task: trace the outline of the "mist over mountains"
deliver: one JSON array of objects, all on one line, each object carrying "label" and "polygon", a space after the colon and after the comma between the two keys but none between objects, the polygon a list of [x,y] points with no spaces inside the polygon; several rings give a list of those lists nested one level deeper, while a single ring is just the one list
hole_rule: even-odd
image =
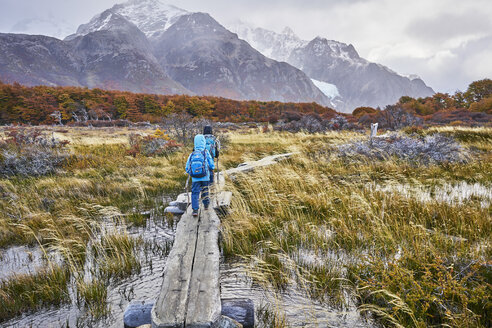
[{"label": "mist over mountains", "polygon": [[435,93],[421,79],[404,77],[379,64],[371,63],[360,57],[353,46],[319,37],[311,41],[300,40],[288,27],[281,34],[241,24],[226,29],[207,13],[195,13],[162,3],[158,0],[133,0],[113,7],[97,15],[89,22],[80,26],[76,32],[63,40],[44,36],[33,36],[17,34],[0,34],[0,79],[4,82],[17,82],[27,85],[70,85],[164,94],[181,94],[212,95],[241,100],[253,100],[295,102],[314,102],[348,112],[359,106],[382,107],[396,102],[401,96],[424,97]]}]

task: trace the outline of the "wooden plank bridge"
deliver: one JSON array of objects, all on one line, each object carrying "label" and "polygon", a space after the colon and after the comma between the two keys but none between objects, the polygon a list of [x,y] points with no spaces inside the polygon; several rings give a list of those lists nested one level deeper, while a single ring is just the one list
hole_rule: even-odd
[{"label": "wooden plank bridge", "polygon": [[[232,193],[223,191],[211,196],[211,206],[206,211],[201,203],[198,218],[192,216],[192,210],[189,204],[189,195],[181,194],[173,205],[176,209],[181,208],[185,211],[177,225],[173,247],[169,255],[165,266],[162,285],[159,296],[151,310],[151,320],[153,328],[170,328],[187,327],[194,328],[217,327],[242,327],[237,322],[223,316],[220,295],[220,274],[219,269],[220,259],[219,242],[220,220],[216,211],[230,204]],[[288,157],[292,154],[270,156],[259,161],[245,163],[233,169],[226,171],[225,175],[231,176],[273,164],[280,160]],[[216,189],[222,190],[225,185],[224,175],[221,173],[217,180]]]}]

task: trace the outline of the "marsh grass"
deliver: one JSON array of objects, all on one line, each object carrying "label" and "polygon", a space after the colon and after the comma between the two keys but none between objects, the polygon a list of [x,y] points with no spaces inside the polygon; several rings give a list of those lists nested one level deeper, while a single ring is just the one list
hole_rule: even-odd
[{"label": "marsh grass", "polygon": [[[485,327],[490,325],[492,285],[490,269],[492,225],[489,206],[483,207],[474,198],[456,204],[435,200],[424,202],[413,196],[371,190],[369,186],[375,183],[382,185],[400,183],[432,189],[437,185],[466,181],[480,183],[490,189],[492,169],[489,152],[476,152],[470,163],[423,166],[415,166],[398,159],[390,159],[383,161],[346,161],[335,156],[333,146],[361,136],[341,134],[336,138],[332,135],[301,136],[297,139],[289,135],[272,135],[273,139],[292,144],[289,149],[297,148],[301,153],[275,166],[237,177],[226,187],[234,192],[232,208],[229,215],[223,220],[224,234],[224,254],[229,258],[242,257],[250,260],[252,268],[250,275],[257,281],[262,281],[280,292],[290,285],[297,284],[311,297],[332,305],[344,307],[348,298],[360,304],[360,309],[379,319],[384,325],[409,327],[445,326],[460,327]],[[465,137],[466,130],[459,129],[463,146],[490,149],[489,137]],[[306,260],[299,250],[315,255],[315,261]],[[492,135],[492,129],[479,130],[479,134]],[[245,152],[241,158],[251,156]],[[475,135],[476,131],[471,129],[470,134]]]},{"label": "marsh grass", "polygon": [[[113,143],[120,139],[121,133],[116,129],[117,138],[101,135],[97,139],[94,131],[86,131],[91,134],[91,142],[77,143],[80,138],[76,136],[67,139],[74,141],[70,146],[72,155],[63,170],[56,174],[39,177],[15,177],[8,179],[0,179],[0,248],[15,244],[33,244],[37,242],[31,233],[27,234],[18,228],[18,224],[28,226],[43,239],[43,230],[53,219],[61,229],[71,224],[59,217],[81,216],[80,208],[84,208],[85,204],[93,204],[116,207],[122,213],[134,214],[136,209],[156,207],[156,200],[166,194],[173,194],[181,189],[186,178],[183,168],[185,163],[187,154],[180,152],[165,157],[127,156],[129,146],[126,139],[122,139],[123,143]],[[76,128],[73,133],[77,135],[84,134]],[[70,132],[59,137],[61,138],[69,136]],[[103,143],[108,139],[111,143]]]},{"label": "marsh grass", "polygon": [[139,212],[160,207],[164,204],[163,195],[173,194],[184,185],[185,174],[183,169],[186,158],[183,151],[162,157],[128,156],[128,133],[136,132],[123,129],[74,129],[55,133],[57,138],[70,140],[70,155],[64,167],[55,174],[36,177],[12,177],[8,179],[0,179],[0,247],[23,244],[40,245],[45,254],[57,254],[61,259],[60,267],[48,262],[45,270],[37,274],[15,277],[2,282],[1,298],[7,302],[2,302],[0,313],[0,322],[24,312],[37,309],[42,306],[70,301],[67,290],[73,288],[76,302],[95,318],[108,314],[107,289],[113,282],[139,272],[141,266],[140,259],[146,251],[166,253],[168,247],[158,248],[144,244],[142,239],[130,237],[126,231],[126,223],[142,227],[148,220]]},{"label": "marsh grass", "polygon": [[[348,161],[334,156],[334,146],[368,138],[362,134],[350,132],[318,134],[262,133],[254,129],[230,135],[230,143],[221,155],[220,168],[228,168],[249,160],[256,160],[268,155],[287,152],[299,152],[294,157],[270,168],[239,176],[226,187],[234,193],[231,212],[223,221],[223,251],[228,259],[240,258],[247,261],[250,276],[265,288],[282,291],[296,285],[311,298],[342,309],[351,301],[357,302],[361,309],[388,325],[421,327],[433,325],[450,326],[490,326],[491,308],[491,207],[482,207],[479,200],[469,199],[457,205],[439,201],[422,202],[417,197],[374,190],[373,185],[402,184],[432,190],[439,186],[465,181],[491,187],[492,158],[491,129],[458,129],[439,128],[419,131],[423,135],[435,133],[458,134],[457,139],[474,154],[470,163],[426,166],[415,166],[394,158],[383,161]],[[37,275],[21,276],[1,282],[0,297],[9,301],[1,303],[0,320],[48,305],[68,301],[67,289],[73,285],[79,303],[95,318],[108,314],[107,289],[113,281],[139,272],[141,250],[166,255],[171,246],[157,247],[125,233],[127,223],[141,227],[147,222],[140,211],[157,208],[163,204],[162,195],[181,192],[186,177],[183,168],[190,148],[164,157],[127,156],[127,130],[107,130],[74,129],[59,133],[61,138],[70,139],[71,155],[65,167],[56,174],[41,177],[0,179],[0,247],[18,244],[39,244],[45,252],[57,252],[63,260],[63,268],[49,263],[47,269]],[[276,307],[264,310],[265,325],[271,327],[289,326],[281,309]],[[171,227],[175,224],[172,217],[162,216]]]},{"label": "marsh grass", "polygon": [[57,266],[51,266],[50,268],[40,271],[33,275],[17,275],[7,281],[0,281],[0,322],[27,311],[38,309],[45,306],[54,305],[59,305],[70,300],[67,286],[69,279],[69,272],[64,268]]},{"label": "marsh grass", "polygon": [[256,309],[256,316],[258,321],[257,324],[258,327],[273,328],[283,328],[288,327],[287,321],[284,313],[280,312],[282,311],[275,307],[271,305],[263,305]]},{"label": "marsh grass", "polygon": [[90,282],[78,281],[76,285],[77,289],[77,300],[83,300],[85,306],[93,317],[97,319],[98,318],[103,317],[108,314],[109,310],[108,305],[106,301],[107,295],[107,286],[101,281],[95,280]]},{"label": "marsh grass", "polygon": [[143,244],[142,238],[133,238],[124,233],[116,234],[112,233],[101,237],[100,241],[96,242],[93,246],[95,254],[95,258],[98,262],[98,267],[101,277],[106,278],[124,278],[140,271],[141,265],[137,257],[137,247]]},{"label": "marsh grass", "polygon": [[140,213],[131,213],[125,217],[126,221],[126,222],[131,224],[137,227],[141,227],[146,225],[148,217],[149,216],[144,215]]},{"label": "marsh grass", "polygon": [[229,134],[230,142],[227,148],[220,157],[220,164],[224,168],[231,168],[247,161],[258,160],[270,155],[291,152],[296,152],[305,146],[318,144],[324,144],[327,142],[341,142],[355,138],[360,138],[360,134],[348,132],[342,135],[335,132],[329,132],[325,134],[319,134],[311,135],[303,133],[294,134],[277,132],[263,133],[257,129],[245,131],[241,133]]}]

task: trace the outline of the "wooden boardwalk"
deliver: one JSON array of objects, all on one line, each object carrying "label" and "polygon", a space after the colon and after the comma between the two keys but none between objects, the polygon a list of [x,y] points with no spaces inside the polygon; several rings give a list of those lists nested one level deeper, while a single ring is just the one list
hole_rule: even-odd
[{"label": "wooden boardwalk", "polygon": [[[177,226],[173,247],[169,255],[163,274],[163,282],[159,296],[151,312],[152,322],[152,328],[173,328],[182,327],[201,328],[218,326],[221,320],[220,277],[219,267],[220,259],[220,253],[218,244],[220,221],[214,208],[218,209],[229,205],[232,196],[231,192],[221,192],[212,197],[210,209],[206,210],[201,206],[198,218],[192,216],[192,210],[188,203],[188,196],[184,194],[179,196],[176,203],[187,206],[186,212],[182,216]],[[291,156],[292,154],[270,156],[259,161],[246,163],[225,172],[226,175],[232,175],[273,164],[279,160]],[[226,183],[223,175],[218,178],[217,189],[221,190]]]},{"label": "wooden boardwalk", "polygon": [[213,209],[205,210],[201,208],[199,218],[191,216],[191,205],[181,218],[177,227],[174,244],[167,261],[161,291],[152,312],[153,327],[165,328],[170,327],[209,327],[220,319],[221,311],[219,280],[219,268],[220,254],[218,244],[218,240],[220,220]]}]

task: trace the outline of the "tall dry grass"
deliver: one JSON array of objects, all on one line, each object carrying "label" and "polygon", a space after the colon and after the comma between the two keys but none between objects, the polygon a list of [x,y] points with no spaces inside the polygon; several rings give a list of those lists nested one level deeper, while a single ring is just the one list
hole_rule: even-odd
[{"label": "tall dry grass", "polygon": [[[114,281],[139,272],[141,264],[142,251],[152,251],[152,247],[143,244],[142,239],[130,237],[126,232],[127,225],[146,223],[134,220],[143,211],[164,205],[164,196],[179,192],[186,177],[183,169],[186,158],[183,151],[164,157],[129,156],[128,134],[136,132],[125,129],[75,129],[56,130],[57,137],[71,140],[70,149],[71,155],[65,167],[55,174],[36,177],[20,177],[0,178],[0,247],[8,247],[12,245],[39,245],[46,255],[54,253],[59,255],[61,263],[46,262],[46,270],[36,275],[15,277],[2,281],[2,296],[10,301],[3,304],[8,308],[0,309],[0,321],[47,304],[70,301],[65,293],[69,285],[74,289],[77,303],[95,317],[105,316],[108,312],[106,299],[108,286]],[[51,284],[46,284],[54,271],[59,277],[59,270],[68,277]],[[20,285],[24,285],[24,293],[16,293]],[[34,301],[25,302],[27,296]]]},{"label": "tall dry grass", "polygon": [[[460,204],[452,204],[437,200],[425,202],[416,197],[395,193],[373,191],[369,186],[375,184],[406,184],[431,189],[446,183],[453,183],[464,180],[478,182],[492,188],[490,152],[480,151],[491,147],[490,137],[481,138],[480,145],[476,147],[476,138],[459,137],[465,146],[479,149],[471,163],[415,167],[397,159],[382,161],[363,160],[350,162],[337,158],[334,145],[358,136],[339,134],[335,136],[308,136],[274,135],[272,139],[295,144],[303,152],[273,167],[237,177],[228,186],[234,193],[231,214],[223,220],[224,234],[224,253],[231,258],[238,256],[248,259],[252,264],[249,271],[253,278],[280,291],[294,283],[300,285],[309,296],[330,304],[343,307],[349,294],[360,306],[360,310],[369,313],[387,325],[411,327],[425,327],[435,325],[459,327],[487,327],[490,323],[492,284],[490,270],[492,225],[490,205],[484,208],[480,199],[471,198]],[[491,129],[477,131],[472,128],[469,133],[492,135]]]}]

